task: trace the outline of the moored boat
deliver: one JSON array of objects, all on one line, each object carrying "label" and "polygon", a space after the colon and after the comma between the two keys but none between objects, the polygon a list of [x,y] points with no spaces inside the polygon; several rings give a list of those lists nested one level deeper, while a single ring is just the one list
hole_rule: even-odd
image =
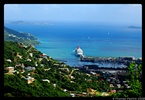
[{"label": "moored boat", "polygon": [[81,46],[78,46],[75,51],[76,56],[79,57],[83,56],[83,50],[79,47]]}]

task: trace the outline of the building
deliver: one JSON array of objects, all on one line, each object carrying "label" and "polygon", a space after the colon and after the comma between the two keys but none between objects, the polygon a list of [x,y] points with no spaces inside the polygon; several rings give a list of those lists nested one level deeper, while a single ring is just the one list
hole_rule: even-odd
[{"label": "building", "polygon": [[33,53],[29,53],[30,57],[33,57]]},{"label": "building", "polygon": [[35,67],[32,67],[28,66],[30,67],[25,67],[25,70],[30,71],[31,70],[35,70]]},{"label": "building", "polygon": [[71,97],[75,97],[75,94],[71,93],[70,95]]},{"label": "building", "polygon": [[42,81],[46,81],[46,82],[50,83],[50,80],[46,79],[42,79]]},{"label": "building", "polygon": [[31,59],[27,59],[26,61],[30,61],[31,63]]},{"label": "building", "polygon": [[7,66],[6,71],[7,69],[9,74],[13,74],[14,70],[14,67],[8,67]]},{"label": "building", "polygon": [[29,85],[30,84],[35,80],[35,79],[31,77],[26,78],[25,79]]},{"label": "building", "polygon": [[13,62],[9,59],[5,60],[8,62]]},{"label": "building", "polygon": [[43,58],[46,58],[47,56],[44,52],[42,55]]},{"label": "building", "polygon": [[38,58],[39,61],[42,61],[44,59],[42,58]]}]

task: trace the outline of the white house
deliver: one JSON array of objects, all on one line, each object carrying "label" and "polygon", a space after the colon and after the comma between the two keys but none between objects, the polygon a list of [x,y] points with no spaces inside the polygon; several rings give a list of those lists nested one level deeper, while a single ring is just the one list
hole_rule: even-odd
[{"label": "white house", "polygon": [[33,53],[29,53],[30,57],[33,57]]},{"label": "white house", "polygon": [[28,84],[32,83],[35,79],[34,78],[29,76],[30,77],[24,79],[28,81],[27,82]]},{"label": "white house", "polygon": [[30,61],[31,63],[31,59],[27,59],[26,61]]},{"label": "white house", "polygon": [[70,95],[71,97],[75,97],[75,94],[71,93]]},{"label": "white house", "polygon": [[120,88],[121,88],[121,84],[117,84],[117,87]]},{"label": "white house", "polygon": [[47,68],[49,69],[44,69],[44,71],[47,71],[51,69],[52,68]]},{"label": "white house", "polygon": [[18,55],[19,58],[22,59],[22,56]]},{"label": "white house", "polygon": [[101,92],[103,93],[100,95],[105,96],[109,96],[109,94],[105,92]]},{"label": "white house", "polygon": [[57,84],[53,84],[53,85],[55,88]]},{"label": "white house", "polygon": [[65,89],[62,91],[66,92],[68,90]]},{"label": "white house", "polygon": [[93,75],[97,74],[94,72],[93,72],[89,72]]},{"label": "white house", "polygon": [[39,61],[42,61],[44,59],[42,58],[38,58]]},{"label": "white house", "polygon": [[75,77],[74,76],[70,76],[71,79],[75,79]]},{"label": "white house", "polygon": [[74,81],[70,81],[70,83],[76,83]]},{"label": "white house", "polygon": [[9,59],[5,60],[8,62],[13,62]]},{"label": "white house", "polygon": [[6,67],[6,70],[8,70],[8,73],[11,74],[14,72],[14,67]]},{"label": "white house", "polygon": [[46,79],[42,79],[42,81],[46,81],[46,82],[50,83],[50,80]]}]

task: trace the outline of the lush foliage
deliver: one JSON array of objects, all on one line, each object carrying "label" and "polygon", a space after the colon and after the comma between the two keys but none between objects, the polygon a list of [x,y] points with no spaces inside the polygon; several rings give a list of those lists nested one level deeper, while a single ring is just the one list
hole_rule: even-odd
[{"label": "lush foliage", "polygon": [[[18,71],[13,74],[8,74],[5,70],[4,73],[4,96],[9,97],[68,97],[70,92],[72,91],[78,92],[86,92],[87,94],[87,89],[90,88],[100,92],[108,92],[111,90],[109,86],[109,83],[104,80],[99,80],[103,77],[97,77],[90,74],[89,76],[85,73],[79,70],[75,70],[71,67],[63,63],[61,63],[53,59],[48,56],[43,58],[42,53],[34,48],[33,49],[30,45],[26,48],[23,47],[22,44],[15,42],[11,42],[5,41],[4,44],[4,67],[6,67],[13,66],[15,71]],[[128,77],[129,84],[132,88],[129,90],[127,90],[122,93],[116,93],[111,96],[116,97],[132,97],[136,96],[140,97],[142,94],[142,87],[140,81],[140,74],[142,66],[142,65],[137,66],[135,65],[137,64],[133,63],[128,67],[129,73]],[[23,63],[25,67],[31,66],[37,68],[34,70],[26,70],[22,74],[21,70],[23,69],[21,66],[17,67],[14,66],[21,64]],[[25,78],[29,76],[30,76],[34,78],[35,79],[33,83],[29,84],[28,85]],[[10,58],[12,62],[7,62],[6,60]],[[43,81],[43,79],[47,79],[51,82]],[[65,89],[69,91],[69,92],[64,92],[63,90]],[[22,58],[19,58],[18,55],[22,55]],[[28,55],[33,52],[33,56]],[[52,86],[56,83],[56,87]],[[29,59],[32,61],[27,61],[27,59]],[[135,71],[136,77],[134,74]],[[37,66],[34,64],[38,64]]]},{"label": "lush foliage", "polygon": [[[34,48],[31,48],[30,46],[26,48],[22,47],[21,44],[19,44],[15,42],[11,42],[5,41],[4,44],[5,45],[4,50],[4,60],[11,59],[12,61],[11,63],[5,61],[4,67],[13,66],[13,67],[18,64],[22,64],[22,62],[25,66],[25,67],[29,66],[33,66],[37,69],[35,70],[29,70],[31,71],[25,70],[25,72],[23,73],[21,73],[21,67],[15,67],[15,71],[16,70],[20,72],[17,74],[10,75],[6,73],[4,75],[4,90],[5,88],[4,95],[6,96],[10,96],[19,97],[23,96],[28,97],[52,97],[56,96],[57,97],[64,97],[69,96],[69,92],[65,92],[62,90],[66,89],[70,91],[82,92],[86,92],[87,90],[87,88],[91,88],[95,89],[99,91],[107,91],[109,86],[108,83],[104,83],[103,81],[98,81],[98,83],[96,82],[97,78],[96,77],[91,75],[91,76],[88,77],[85,73],[79,70],[76,70],[70,75],[74,77],[72,80],[70,76],[69,77],[70,73],[75,69],[71,67],[57,61],[53,59],[48,56],[45,58],[42,57],[42,53]],[[26,80],[23,78],[20,77],[24,76],[22,77],[27,77],[28,75],[29,72],[30,74],[30,76],[36,79],[35,80],[32,84],[27,84]],[[42,81],[42,79],[46,79],[50,80],[50,83]],[[22,56],[22,60],[21,58],[17,57],[17,53]],[[68,68],[69,72],[67,70],[59,69],[60,68]],[[33,57],[30,57],[29,53],[33,53]],[[57,86],[55,89],[53,85],[53,84],[57,84]],[[25,60],[30,59],[33,60],[30,62]],[[35,62],[39,63],[38,64],[38,66],[35,66]],[[46,71],[43,69],[49,69],[50,67],[50,70]],[[44,58],[40,61],[38,59],[40,58]],[[58,66],[53,65],[55,64],[58,64]],[[18,59],[16,61],[15,58],[17,58]],[[66,66],[61,66],[61,65],[65,65]],[[87,81],[90,80],[91,80],[91,82]],[[43,66],[40,65],[43,64]]]},{"label": "lush foliage", "polygon": [[24,43],[26,45],[36,45],[40,43],[38,42],[36,37],[34,35],[27,33],[21,33],[14,30],[10,29],[6,27],[4,27],[4,40],[9,41],[17,42],[20,43]]},{"label": "lush foliage", "polygon": [[117,93],[112,95],[115,97],[142,97],[142,84],[141,80],[142,80],[141,76],[142,68],[142,64],[138,65],[137,64],[133,62],[132,64],[131,62],[129,67],[128,68],[128,72],[129,70],[128,77],[129,75],[128,79],[125,79],[129,82],[128,83],[131,87],[131,89],[130,90],[126,90],[122,93]]}]

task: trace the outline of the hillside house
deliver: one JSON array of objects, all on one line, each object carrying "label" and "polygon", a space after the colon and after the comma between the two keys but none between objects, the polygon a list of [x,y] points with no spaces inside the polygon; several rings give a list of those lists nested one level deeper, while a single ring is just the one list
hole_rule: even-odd
[{"label": "hillside house", "polygon": [[22,59],[22,56],[18,55],[19,58]]},{"label": "hillside house", "polygon": [[70,95],[71,97],[75,97],[75,94],[71,93]]},{"label": "hillside house", "polygon": [[50,83],[50,80],[46,79],[42,79],[42,81],[46,81],[46,82]]},{"label": "hillside house", "polygon": [[132,87],[130,86],[126,86],[127,89],[130,89]]},{"label": "hillside house", "polygon": [[23,69],[22,68],[21,73],[24,73],[26,71]]},{"label": "hillside house", "polygon": [[67,89],[62,90],[65,92],[67,92]]},{"label": "hillside house", "polygon": [[117,87],[120,88],[121,88],[121,84],[117,84]]},{"label": "hillside house", "polygon": [[24,48],[27,48],[27,46],[23,45]]},{"label": "hillside house", "polygon": [[110,84],[110,88],[113,88],[115,86],[112,84]]},{"label": "hillside house", "polygon": [[96,75],[96,73],[94,72],[89,72],[93,75]]},{"label": "hillside house", "polygon": [[110,90],[110,93],[116,93],[116,90]]},{"label": "hillside house", "polygon": [[25,68],[24,64],[22,62],[21,67],[24,68]]},{"label": "hillside house", "polygon": [[42,55],[43,58],[46,58],[47,56],[44,52]]},{"label": "hillside house", "polygon": [[37,62],[35,62],[35,66],[38,66]]},{"label": "hillside house", "polygon": [[32,48],[34,48],[34,46],[32,45],[29,46]]},{"label": "hillside house", "polygon": [[14,67],[8,67],[7,66],[6,71],[7,69],[9,74],[13,74],[14,70]]},{"label": "hillside house", "polygon": [[74,76],[70,76],[71,79],[75,79],[75,77]]},{"label": "hillside house", "polygon": [[41,67],[44,67],[44,64],[40,64]]},{"label": "hillside house", "polygon": [[13,62],[9,59],[5,60],[8,62]]},{"label": "hillside house", "polygon": [[64,64],[59,65],[62,67],[66,67],[66,65]]},{"label": "hillside house", "polygon": [[33,53],[29,53],[30,57],[33,57]]},{"label": "hillside house", "polygon": [[90,77],[91,75],[87,73],[85,74]]},{"label": "hillside house", "polygon": [[53,85],[55,88],[57,84],[53,84]]},{"label": "hillside house", "polygon": [[59,66],[59,64],[52,64],[55,66]]},{"label": "hillside house", "polygon": [[21,67],[21,64],[16,64],[15,67]]},{"label": "hillside house", "polygon": [[31,59],[30,59],[25,60],[31,62]]},{"label": "hillside house", "polygon": [[44,71],[48,71],[52,68],[47,68],[49,69],[44,69]]},{"label": "hillside house", "polygon": [[38,58],[39,62],[43,60],[43,58]]},{"label": "hillside house", "polygon": [[35,80],[35,79],[31,77],[26,78],[25,79],[29,85],[30,84]]},{"label": "hillside house", "polygon": [[102,96],[108,96],[110,95],[106,92],[102,92],[101,95]]},{"label": "hillside house", "polygon": [[28,66],[30,67],[25,67],[25,70],[30,71],[31,70],[35,70],[37,68],[33,67]]},{"label": "hillside house", "polygon": [[74,81],[70,81],[70,83],[76,83]]}]

